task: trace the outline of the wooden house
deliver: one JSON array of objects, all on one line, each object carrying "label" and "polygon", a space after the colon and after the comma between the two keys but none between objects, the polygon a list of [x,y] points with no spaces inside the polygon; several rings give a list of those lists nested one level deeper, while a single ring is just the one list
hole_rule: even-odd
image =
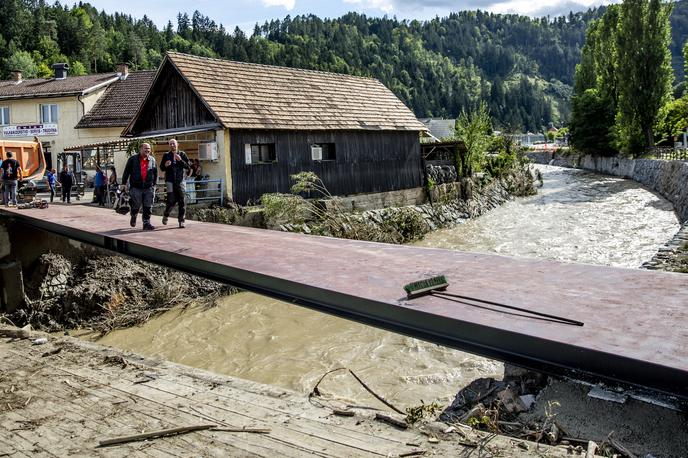
[{"label": "wooden house", "polygon": [[422,186],[419,133],[426,129],[392,92],[375,79],[314,71],[206,58],[169,52],[159,68],[152,84],[137,112],[122,134],[126,136],[188,139],[189,134],[198,139],[197,151],[205,174],[225,180],[227,197],[241,204],[258,200],[263,193],[290,191],[290,175],[303,171],[313,171],[321,178],[332,194],[341,195],[382,192]]}]

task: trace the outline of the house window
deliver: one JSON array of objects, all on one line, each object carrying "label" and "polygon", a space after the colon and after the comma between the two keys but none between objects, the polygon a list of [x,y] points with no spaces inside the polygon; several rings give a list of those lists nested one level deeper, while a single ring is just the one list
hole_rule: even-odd
[{"label": "house window", "polygon": [[40,117],[41,123],[46,124],[53,124],[58,122],[58,104],[41,104],[40,107]]},{"label": "house window", "polygon": [[10,123],[10,109],[7,105],[6,107],[0,107],[0,125],[9,125]]},{"label": "house window", "polygon": [[273,143],[264,143],[260,144],[245,144],[245,160],[246,164],[252,164],[271,163],[276,161],[275,144]]},{"label": "house window", "polygon": [[320,143],[311,145],[311,157],[313,161],[336,161],[335,147],[335,143]]}]

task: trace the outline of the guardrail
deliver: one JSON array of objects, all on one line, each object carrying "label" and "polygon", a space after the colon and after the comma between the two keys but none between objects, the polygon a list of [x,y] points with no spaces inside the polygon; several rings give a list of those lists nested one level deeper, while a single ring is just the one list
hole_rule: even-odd
[{"label": "guardrail", "polygon": [[[224,180],[220,179],[213,180],[185,180],[186,194],[186,204],[194,204],[204,202],[217,202],[222,206],[224,202]],[[156,194],[163,202],[166,198],[166,184],[163,182],[156,185]]]},{"label": "guardrail", "polygon": [[[215,180],[185,180],[186,192],[185,190],[186,204],[194,204],[202,202],[217,202],[222,206],[224,203],[224,180],[219,179]],[[165,202],[167,193],[165,182],[160,182],[156,184],[156,201]],[[111,185],[106,196],[106,205],[109,207],[113,205],[115,200],[117,185]]]},{"label": "guardrail", "polygon": [[654,147],[652,148],[648,148],[646,151],[645,157],[654,159],[667,160],[671,160],[688,161],[688,149],[684,148],[664,147]]}]

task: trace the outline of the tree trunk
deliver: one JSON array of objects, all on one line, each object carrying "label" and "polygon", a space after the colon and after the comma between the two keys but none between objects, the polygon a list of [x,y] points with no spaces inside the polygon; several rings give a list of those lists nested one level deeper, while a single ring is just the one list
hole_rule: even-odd
[{"label": "tree trunk", "polygon": [[645,134],[648,148],[649,147],[654,147],[654,137],[652,127],[648,127],[645,131]]}]

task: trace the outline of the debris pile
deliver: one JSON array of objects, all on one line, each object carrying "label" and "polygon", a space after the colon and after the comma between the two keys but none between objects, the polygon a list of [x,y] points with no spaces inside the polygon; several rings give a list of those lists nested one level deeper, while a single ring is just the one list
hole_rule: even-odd
[{"label": "debris pile", "polygon": [[35,328],[48,331],[60,331],[65,329],[86,327],[102,332],[117,328],[137,325],[178,304],[186,304],[198,299],[212,303],[217,296],[236,293],[236,289],[219,283],[143,262],[94,250],[94,255],[85,257],[84,261],[74,264],[63,256],[55,253],[43,254],[30,271],[26,283],[27,303],[8,317],[15,325],[22,326],[29,324]]}]

